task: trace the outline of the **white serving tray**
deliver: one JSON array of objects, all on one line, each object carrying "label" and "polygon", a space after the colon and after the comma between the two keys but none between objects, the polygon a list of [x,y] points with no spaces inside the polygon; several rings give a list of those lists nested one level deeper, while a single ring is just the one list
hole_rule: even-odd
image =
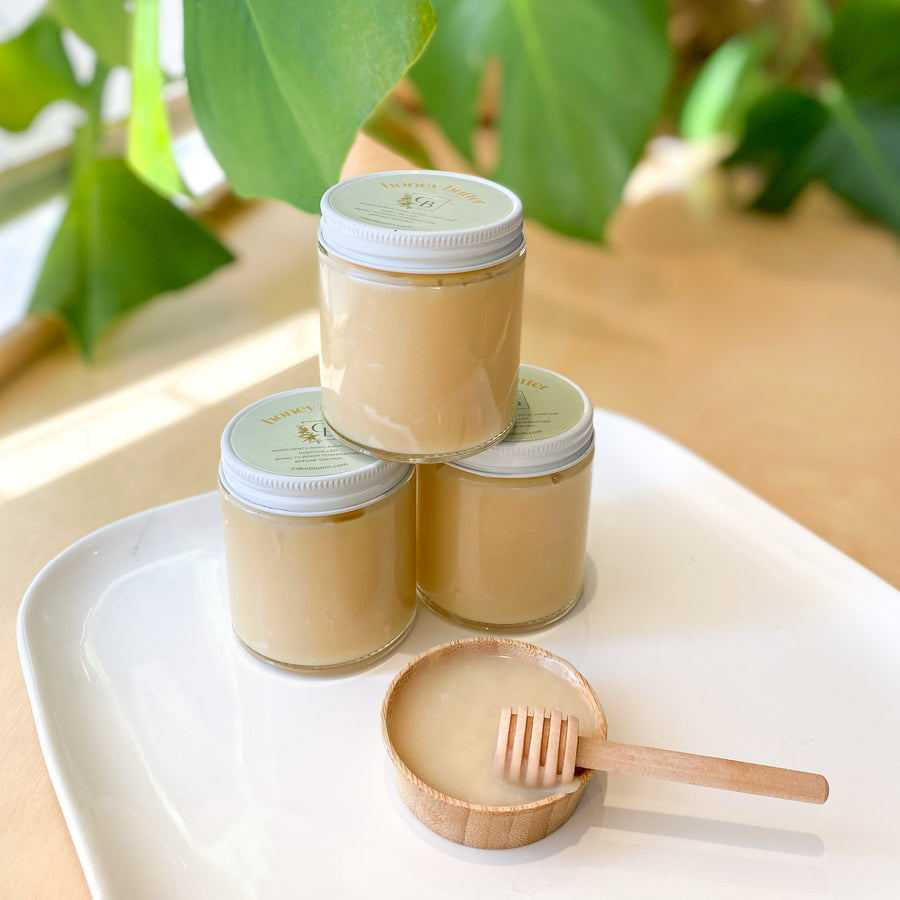
[{"label": "white serving tray", "polygon": [[421,898],[703,898],[829,896],[855,899],[898,895],[900,874],[900,593],[682,448],[633,420],[599,411],[586,595],[571,615],[553,626],[524,637],[574,662],[595,688],[607,710],[610,738],[821,772],[832,784],[828,803],[815,806],[615,775],[594,777],[576,814],[555,835],[528,847],[503,852],[468,849],[434,836],[402,807],[380,736],[379,708],[390,679],[412,656],[435,644],[472,633],[423,611],[401,650],[374,667],[351,676],[321,678],[286,674],[250,657],[234,640],[228,620],[217,496],[208,494],[142,513],[85,537],[51,562],[30,587],[19,614],[20,655],[46,762],[92,893],[97,898]]}]

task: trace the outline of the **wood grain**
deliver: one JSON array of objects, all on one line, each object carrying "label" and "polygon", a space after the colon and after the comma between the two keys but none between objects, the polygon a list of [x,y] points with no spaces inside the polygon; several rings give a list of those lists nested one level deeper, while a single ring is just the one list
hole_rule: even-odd
[{"label": "wood grain", "polygon": [[830,794],[828,782],[822,775],[790,769],[667,749],[620,743],[597,737],[579,737],[579,719],[558,709],[547,711],[538,707],[531,710],[521,706],[516,709],[504,708],[501,712],[494,766],[494,774],[514,784],[550,788],[573,781],[577,767],[625,774],[822,805]]},{"label": "wood grain", "polygon": [[631,774],[706,787],[748,793],[789,800],[821,804],[827,800],[829,789],[827,781],[822,775],[777,767],[657,748],[585,738],[579,740],[575,761],[575,765],[611,772]]}]

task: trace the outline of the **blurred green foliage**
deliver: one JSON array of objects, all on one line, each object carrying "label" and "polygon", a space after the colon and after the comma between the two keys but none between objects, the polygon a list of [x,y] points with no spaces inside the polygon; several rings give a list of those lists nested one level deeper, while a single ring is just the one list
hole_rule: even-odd
[{"label": "blurred green foliage", "polygon": [[752,164],[763,174],[762,186],[754,201],[755,208],[772,212],[787,211],[808,184],[819,180],[856,209],[900,234],[900,0],[845,0],[832,6],[810,0],[798,0],[794,26],[789,41],[769,23],[731,37],[708,58],[687,94],[681,110],[680,129],[685,136],[695,139],[724,134],[731,136],[736,144],[726,165]]},{"label": "blurred green foliage", "polygon": [[[342,164],[361,128],[420,166],[433,165],[410,123],[414,113],[391,90],[405,77],[420,104],[472,170],[507,184],[522,197],[526,215],[566,235],[599,242],[647,141],[676,104],[677,131],[691,141],[729,134],[735,147],[725,165],[751,164],[764,174],[756,208],[783,212],[810,182],[820,180],[862,212],[900,231],[900,0],[782,0],[792,24],[762,20],[725,38],[705,56],[686,90],[671,82],[675,45],[668,30],[671,0],[344,0],[299,4],[290,0],[183,0],[185,67],[190,102],[200,129],[237,195],[280,199],[315,213],[322,192],[339,178]],[[189,200],[175,159],[162,90],[166,80],[159,64],[159,0],[49,0],[30,24],[0,47],[0,128],[21,132],[52,101],[74,103],[83,113],[72,147],[67,209],[32,297],[32,311],[58,313],[88,356],[106,327],[133,307],[159,294],[189,285],[232,259],[232,254],[183,210]],[[132,91],[127,146],[113,158],[104,144],[103,94],[111,71],[130,68]],[[62,38],[71,30],[97,54],[91,76],[76,77]],[[697,2],[697,15],[711,15],[709,7]],[[478,139],[491,134],[490,153]]]},{"label": "blurred green foliage", "polygon": [[[239,196],[278,198],[315,213],[322,192],[336,180],[356,134],[364,127],[421,166],[431,165],[427,151],[406,126],[409,110],[391,100],[391,91],[408,71],[426,109],[474,168],[507,184],[522,196],[527,214],[566,234],[598,240],[658,118],[668,82],[670,58],[665,0],[388,0],[333,0],[299,5],[291,0],[183,0],[185,65],[190,102],[203,135]],[[74,139],[67,211],[49,252],[30,309],[60,314],[88,356],[104,328],[132,307],[160,293],[188,285],[229,261],[232,255],[182,210],[185,191],[175,160],[161,90],[165,80],[158,64],[159,0],[48,0],[39,17],[0,48],[0,128],[22,131],[47,104],[60,99],[79,105],[85,117]],[[121,65],[132,70],[132,99],[125,159],[108,159],[103,143],[102,97],[110,71]],[[489,166],[475,160],[472,140],[482,123],[480,102],[489,67],[497,65],[503,73],[498,121],[499,153]],[[87,81],[75,77],[60,36],[70,29],[97,53],[96,67]]]}]

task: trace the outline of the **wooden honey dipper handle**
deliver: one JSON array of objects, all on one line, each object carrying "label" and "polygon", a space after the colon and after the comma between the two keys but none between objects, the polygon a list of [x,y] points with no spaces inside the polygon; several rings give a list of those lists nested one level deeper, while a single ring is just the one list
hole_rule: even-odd
[{"label": "wooden honey dipper handle", "polygon": [[610,772],[633,774],[671,781],[791,800],[821,804],[826,801],[829,791],[828,782],[822,775],[777,767],[669,750],[613,742],[598,738],[579,738],[575,759],[576,766]]},{"label": "wooden honey dipper handle", "polygon": [[551,787],[571,782],[576,767],[649,777],[677,782],[818,804],[824,803],[829,793],[828,782],[822,775],[794,770],[664,749],[612,742],[601,738],[578,737],[578,717],[564,715],[555,708],[546,719],[542,708],[537,708],[530,714],[524,706],[514,710],[507,708],[502,711],[494,764],[494,773],[510,782],[532,786]]}]

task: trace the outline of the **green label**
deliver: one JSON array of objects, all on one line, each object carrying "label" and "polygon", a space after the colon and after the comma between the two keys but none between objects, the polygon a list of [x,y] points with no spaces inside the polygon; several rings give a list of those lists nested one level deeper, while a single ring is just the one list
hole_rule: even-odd
[{"label": "green label", "polygon": [[388,173],[350,181],[337,187],[329,198],[332,208],[343,216],[362,223],[400,230],[431,231],[454,231],[486,226],[502,220],[513,211],[513,203],[510,197],[496,186],[457,175],[428,172],[419,180],[413,172],[392,176]]},{"label": "green label", "polygon": [[582,396],[569,382],[550,372],[525,365],[520,366],[515,423],[505,441],[520,441],[535,440],[552,437],[563,433],[577,424],[585,413],[585,406]]},{"label": "green label", "polygon": [[314,390],[274,397],[248,410],[236,423],[230,437],[231,448],[243,462],[272,474],[296,476],[318,476],[336,474],[362,468],[372,464],[373,460],[349,449],[332,435],[322,416],[320,405],[320,391]]}]

